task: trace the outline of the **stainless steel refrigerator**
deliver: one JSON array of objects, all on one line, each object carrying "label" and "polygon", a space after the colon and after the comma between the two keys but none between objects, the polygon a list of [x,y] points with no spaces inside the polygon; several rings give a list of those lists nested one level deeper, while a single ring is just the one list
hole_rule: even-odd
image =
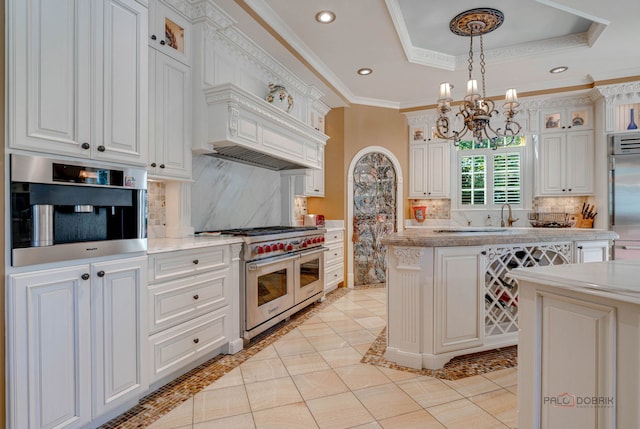
[{"label": "stainless steel refrigerator", "polygon": [[640,133],[622,133],[610,136],[611,151],[610,156],[610,204],[609,209],[610,229],[616,232],[620,238],[615,241],[612,258],[617,259],[640,259]]}]

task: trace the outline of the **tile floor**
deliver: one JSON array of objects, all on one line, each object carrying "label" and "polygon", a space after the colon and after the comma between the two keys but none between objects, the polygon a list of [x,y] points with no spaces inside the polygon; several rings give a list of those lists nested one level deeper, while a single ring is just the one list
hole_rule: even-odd
[{"label": "tile floor", "polygon": [[382,288],[355,289],[334,302],[150,425],[149,429],[235,429],[254,428],[295,429],[326,428],[330,429],[351,428],[371,429],[378,428],[449,428],[500,429],[516,427],[516,367],[451,381],[359,362],[384,327],[386,318],[386,290]]}]

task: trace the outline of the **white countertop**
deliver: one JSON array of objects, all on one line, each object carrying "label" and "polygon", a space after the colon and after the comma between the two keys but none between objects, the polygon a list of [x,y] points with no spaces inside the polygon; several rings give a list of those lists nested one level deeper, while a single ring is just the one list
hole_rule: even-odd
[{"label": "white countertop", "polygon": [[183,250],[220,245],[225,245],[244,242],[243,241],[242,237],[227,235],[220,235],[216,236],[193,236],[181,238],[160,238],[148,239],[148,245],[147,254],[159,253],[179,250]]},{"label": "white countertop", "polygon": [[572,264],[516,269],[511,272],[512,276],[517,279],[590,294],[632,303],[640,304],[640,260],[615,260],[613,261],[578,264]]}]

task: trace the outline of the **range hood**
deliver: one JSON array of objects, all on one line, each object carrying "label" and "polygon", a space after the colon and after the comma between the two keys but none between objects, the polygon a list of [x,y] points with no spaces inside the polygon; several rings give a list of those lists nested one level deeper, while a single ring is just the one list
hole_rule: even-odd
[{"label": "range hood", "polygon": [[206,147],[195,150],[196,152],[237,162],[278,171],[294,169],[322,168],[321,156],[328,137],[305,123],[254,95],[232,84],[225,84],[205,90],[208,126]]}]

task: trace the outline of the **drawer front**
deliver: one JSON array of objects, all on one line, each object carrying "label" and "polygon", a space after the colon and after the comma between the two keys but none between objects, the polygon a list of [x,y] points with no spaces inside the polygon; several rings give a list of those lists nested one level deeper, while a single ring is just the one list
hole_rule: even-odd
[{"label": "drawer front", "polygon": [[325,255],[325,266],[335,263],[339,262],[343,262],[344,258],[344,246],[341,244],[335,244],[333,245],[329,245],[327,251]]},{"label": "drawer front", "polygon": [[341,244],[344,240],[344,230],[336,230],[334,231],[327,231],[325,235],[325,244],[335,243],[340,242]]},{"label": "drawer front", "polygon": [[217,247],[211,247],[156,254],[149,256],[149,282],[165,281],[206,271],[224,268],[229,266],[230,262],[230,251],[228,246],[221,246]]},{"label": "drawer front", "polygon": [[229,304],[230,290],[230,283],[229,269],[223,269],[187,277],[155,285],[148,288],[148,292],[150,308],[150,334],[181,323],[208,312],[224,307]]},{"label": "drawer front", "polygon": [[230,325],[228,308],[216,312],[212,312],[193,320],[164,331],[149,338],[153,361],[152,369],[151,382],[154,382],[182,368],[206,354],[228,342],[228,330]]},{"label": "drawer front", "polygon": [[331,286],[335,284],[340,283],[344,278],[344,264],[341,263],[330,267],[326,270],[325,276],[327,286]]}]

